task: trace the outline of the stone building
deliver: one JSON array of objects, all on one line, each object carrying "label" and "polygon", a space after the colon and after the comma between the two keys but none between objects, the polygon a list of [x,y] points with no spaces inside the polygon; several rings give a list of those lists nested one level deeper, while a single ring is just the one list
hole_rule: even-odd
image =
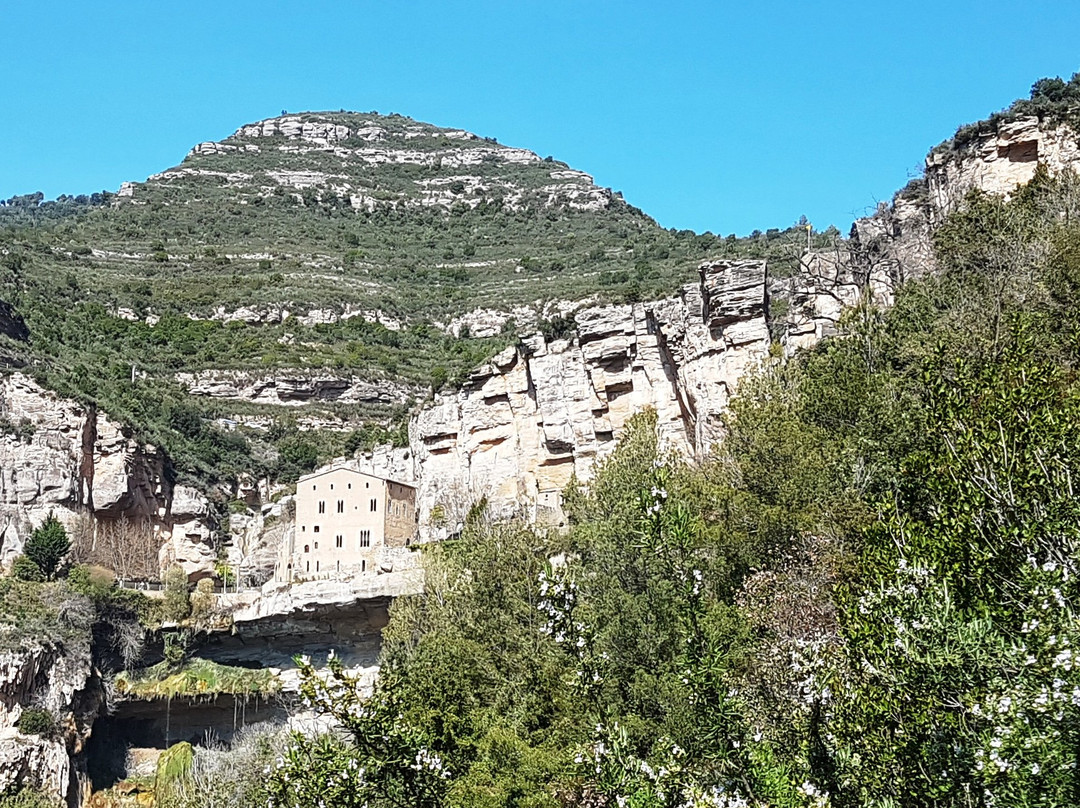
[{"label": "stone building", "polygon": [[290,539],[284,542],[278,560],[275,578],[280,582],[336,577],[348,577],[377,571],[387,550],[407,547],[417,533],[416,490],[413,486],[364,473],[348,467],[338,466],[299,478],[295,500],[295,527]]}]

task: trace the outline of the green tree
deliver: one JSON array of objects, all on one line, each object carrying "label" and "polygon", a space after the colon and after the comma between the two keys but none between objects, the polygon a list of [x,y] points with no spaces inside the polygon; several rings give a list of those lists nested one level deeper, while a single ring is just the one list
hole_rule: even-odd
[{"label": "green tree", "polygon": [[71,542],[63,525],[51,511],[42,525],[33,531],[24,548],[24,552],[27,558],[34,562],[48,579],[53,579],[60,563],[71,547]]},{"label": "green tree", "polygon": [[836,695],[831,731],[838,740],[836,804],[853,806],[888,797],[904,805],[965,806],[985,797],[995,804],[1047,806],[1077,803],[1080,781],[1074,765],[1080,724],[1080,666],[1073,665],[1072,650],[1080,642],[1078,560],[1080,545],[1080,502],[1073,494],[1073,481],[1080,472],[1080,442],[1073,426],[1080,417],[1080,388],[1072,377],[1039,355],[1032,322],[1022,318],[1012,325],[1008,343],[986,360],[933,361],[926,370],[931,441],[907,462],[908,475],[866,539],[862,564],[867,576],[847,591],[842,618],[845,663],[830,688]]}]

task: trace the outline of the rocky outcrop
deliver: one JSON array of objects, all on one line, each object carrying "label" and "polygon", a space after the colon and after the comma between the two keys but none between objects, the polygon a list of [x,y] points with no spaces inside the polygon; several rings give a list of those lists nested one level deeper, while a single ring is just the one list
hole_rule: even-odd
[{"label": "rocky outcrop", "polygon": [[485,496],[494,515],[517,513],[536,521],[558,524],[562,521],[561,493],[572,477],[588,481],[596,462],[611,452],[630,417],[645,408],[654,409],[663,446],[687,456],[704,456],[723,435],[723,417],[741,378],[779,355],[810,347],[834,332],[842,312],[865,296],[881,305],[891,304],[895,279],[879,267],[867,273],[844,246],[805,254],[794,277],[770,280],[764,260],[716,260],[701,264],[699,283],[685,285],[676,297],[644,303],[586,308],[575,314],[576,332],[572,338],[547,341],[537,333],[475,370],[460,393],[438,397],[414,418],[410,431],[423,539],[436,538],[456,531],[472,503]]},{"label": "rocky outcrop", "polygon": [[13,728],[0,729],[0,792],[28,786],[39,788],[58,800],[66,800],[74,788],[71,761],[64,743],[34,735],[23,735]]},{"label": "rocky outcrop", "polygon": [[[345,200],[353,209],[371,211],[389,204],[405,208],[473,208],[491,200],[511,211],[534,206],[601,212],[617,202],[612,189],[596,187],[591,176],[524,149],[512,148],[461,130],[443,129],[394,116],[380,117],[373,113],[313,114],[287,115],[244,126],[221,143],[198,143],[181,165],[150,177],[157,183],[209,178],[223,186],[253,188],[267,196],[281,191],[306,204],[304,195]],[[402,188],[374,185],[357,174],[356,167],[370,169],[388,165],[424,167],[437,176],[417,176]],[[288,154],[288,168],[265,169],[267,153]],[[139,200],[141,185],[124,185],[118,194],[128,202]],[[332,155],[336,160],[306,159],[304,155]],[[525,180],[519,175],[524,167],[532,176]]]},{"label": "rocky outcrop", "polygon": [[959,148],[937,148],[927,157],[925,174],[931,222],[935,224],[956,207],[970,190],[977,188],[987,193],[1002,196],[1010,195],[1034,178],[1037,168],[1041,163],[1053,175],[1080,168],[1080,135],[1069,126],[1042,122],[1035,116],[1001,121],[993,133],[986,134]]},{"label": "rocky outcrop", "polygon": [[[91,680],[91,656],[87,638],[82,647],[62,647],[45,643],[0,653],[0,794],[11,786],[34,785],[61,799],[69,799],[76,789],[70,754],[79,754],[89,734],[96,701],[87,709],[86,691]],[[23,734],[17,727],[24,710],[31,707],[48,711],[56,722],[56,732],[48,737]]]},{"label": "rocky outcrop", "polygon": [[900,281],[934,271],[934,262],[930,239],[933,229],[961,204],[966,195],[973,189],[1000,196],[1008,196],[1033,179],[1040,164],[1053,176],[1068,171],[1080,171],[1080,135],[1068,125],[1025,117],[1003,120],[990,131],[983,132],[961,146],[950,140],[930,152],[925,161],[924,175],[896,195],[892,203],[880,205],[873,215],[856,221],[852,227],[850,249],[866,269],[886,272]]},{"label": "rocky outcrop", "polygon": [[382,405],[403,404],[416,399],[418,389],[397,382],[361,379],[357,377],[282,371],[274,374],[255,374],[233,371],[201,371],[203,372],[178,374],[177,380],[193,395],[274,405],[299,406],[315,402],[335,402],[351,404],[378,404]]},{"label": "rocky outcrop", "polygon": [[[330,579],[313,580],[290,585],[278,584],[267,584],[255,599],[239,608],[233,614],[235,632],[246,638],[289,632],[282,627],[297,621],[316,619],[322,621],[332,621],[336,614],[355,615],[358,605],[373,604],[384,606],[398,596],[421,593],[423,576],[416,554],[407,549],[394,552],[394,564],[391,571],[374,575],[358,576],[350,580]],[[376,634],[381,627],[376,620],[370,633]]]},{"label": "rocky outcrop", "polygon": [[701,283],[686,285],[677,297],[649,303],[595,307],[577,312],[575,338],[546,341],[539,333],[506,350],[475,371],[459,394],[439,397],[416,416],[411,428],[413,456],[420,485],[421,524],[433,526],[432,535],[453,530],[471,503],[483,495],[498,515],[520,510],[541,521],[560,521],[560,493],[573,476],[587,481],[596,460],[610,452],[630,416],[648,406],[657,412],[661,436],[668,447],[687,454],[703,453],[721,434],[723,413],[739,377],[768,358],[770,342],[766,305],[766,266],[764,261],[716,261],[701,266]]},{"label": "rocky outcrop", "polygon": [[825,338],[835,334],[842,313],[864,299],[878,306],[891,306],[899,279],[894,273],[892,265],[880,264],[867,268],[865,261],[853,253],[849,244],[838,244],[835,248],[812,251],[801,257],[798,273],[789,278],[772,280],[769,284],[770,300],[780,304],[772,307],[773,330],[788,357],[799,350],[810,348]]},{"label": "rocky outcrop", "polygon": [[211,539],[216,525],[207,499],[193,489],[171,485],[165,456],[154,448],[136,442],[126,430],[88,406],[53,395],[19,372],[0,379],[0,565],[8,566],[21,549],[29,533],[53,511],[73,531],[123,519],[150,525],[164,547],[192,573],[212,569]]}]

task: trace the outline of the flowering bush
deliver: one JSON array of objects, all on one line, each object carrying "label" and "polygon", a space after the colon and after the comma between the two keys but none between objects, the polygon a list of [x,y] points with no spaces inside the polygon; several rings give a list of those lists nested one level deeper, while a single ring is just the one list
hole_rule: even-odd
[{"label": "flowering bush", "polygon": [[359,678],[347,673],[340,660],[331,656],[326,669],[318,672],[307,657],[297,659],[302,679],[301,690],[305,704],[321,715],[335,720],[336,730],[311,736],[297,733],[270,770],[270,808],[355,808],[382,803],[421,808],[441,805],[450,772],[414,725],[406,723],[394,698],[392,686],[383,686],[369,699],[362,694]]}]

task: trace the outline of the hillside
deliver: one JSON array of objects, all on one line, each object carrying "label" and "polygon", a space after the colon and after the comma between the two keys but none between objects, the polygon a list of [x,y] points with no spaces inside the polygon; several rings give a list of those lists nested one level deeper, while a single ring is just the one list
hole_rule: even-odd
[{"label": "hillside", "polygon": [[[549,328],[582,302],[618,302],[660,297],[694,277],[704,256],[773,256],[777,272],[791,271],[804,229],[774,230],[746,239],[665,230],[614,192],[562,163],[459,130],[442,129],[395,115],[343,113],[296,114],[247,125],[220,143],[198,143],[180,165],[110,194],[42,201],[39,194],[13,198],[0,208],[1,296],[13,303],[30,328],[30,342],[4,344],[10,362],[28,365],[44,386],[95,404],[172,454],[182,475],[228,482],[242,470],[288,477],[317,461],[381,438],[403,442],[407,413],[430,389],[460,382],[468,371],[538,325]],[[190,398],[207,371],[241,372],[239,387],[257,391]],[[296,424],[332,428],[298,440]]]},{"label": "hillside", "polygon": [[[1079,803],[1080,504],[1073,489],[1080,470],[1080,134],[1063,117],[1073,95],[1052,115],[1009,114],[965,142],[930,152],[924,177],[839,239],[798,227],[741,240],[667,232],[577,172],[491,142],[390,116],[291,116],[246,127],[222,143],[200,144],[182,165],[116,194],[45,202],[34,195],[5,203],[0,349],[17,371],[0,377],[0,560],[13,574],[0,578],[0,808],[75,806],[370,808],[830,808],[1056,806]],[[335,521],[309,526],[287,481],[327,456],[385,440],[402,445],[363,459],[384,476],[408,466],[417,485],[418,543],[376,545],[375,564],[269,581],[280,548],[300,534],[328,541]],[[165,567],[162,597],[130,590]],[[584,231],[604,253],[557,245]],[[438,239],[468,227],[472,254]],[[399,254],[407,252],[428,285],[412,283]],[[645,259],[643,243],[669,250]]]}]

